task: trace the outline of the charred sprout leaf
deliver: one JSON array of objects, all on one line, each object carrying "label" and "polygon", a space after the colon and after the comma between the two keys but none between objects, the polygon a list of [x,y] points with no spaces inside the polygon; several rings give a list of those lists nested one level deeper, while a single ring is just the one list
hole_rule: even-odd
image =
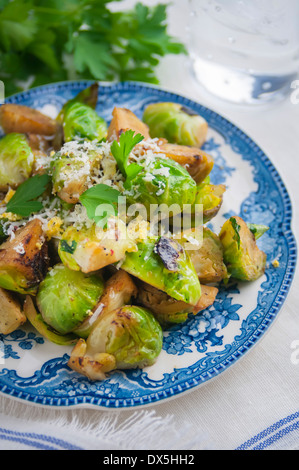
[{"label": "charred sprout leaf", "polygon": [[266,254],[258,248],[255,237],[244,221],[239,217],[233,217],[228,220],[224,224],[219,235],[224,251],[224,261],[227,267],[228,273],[234,278],[244,281],[254,281],[264,274],[266,263]]},{"label": "charred sprout leaf", "polygon": [[26,217],[30,216],[32,213],[37,212],[43,208],[42,202],[34,200],[44,193],[50,181],[50,177],[45,174],[43,175],[36,175],[22,183],[18,188],[13,196],[7,204],[7,211],[14,213],[21,216]]},{"label": "charred sprout leaf", "polygon": [[40,285],[37,295],[37,304],[40,312],[45,323],[61,334],[67,334],[71,332],[76,328],[90,315],[92,310],[96,305],[104,289],[104,284],[100,277],[96,275],[86,275],[79,271],[73,271],[60,264],[54,267],[47,275]]},{"label": "charred sprout leaf", "polygon": [[257,240],[263,236],[270,228],[267,226],[263,225],[251,224],[249,223],[247,224],[250,230],[253,234],[254,235],[256,240]]},{"label": "charred sprout leaf", "polygon": [[122,269],[137,278],[165,292],[170,296],[177,300],[185,302],[192,305],[196,305],[201,295],[201,290],[199,281],[193,264],[187,252],[183,250],[179,252],[179,257],[176,259],[177,267],[176,271],[171,271],[166,268],[161,258],[156,252],[156,247],[157,239],[150,239],[145,243],[139,243],[137,252],[127,253],[124,261],[122,265]]},{"label": "charred sprout leaf", "polygon": [[12,133],[7,135],[0,140],[0,191],[6,191],[10,187],[16,188],[28,178],[30,177],[33,168],[34,160],[33,154],[29,146],[26,137],[22,134]]},{"label": "charred sprout leaf", "polygon": [[182,246],[176,241],[165,237],[161,237],[157,243],[156,243],[154,251],[159,255],[164,265],[168,270],[173,272],[178,271],[179,267],[178,262],[179,257],[183,250]]},{"label": "charred sprout leaf", "polygon": [[131,179],[143,168],[135,163],[132,168],[128,161],[130,154],[136,145],[141,142],[145,138],[140,134],[135,134],[134,130],[128,130],[121,134],[118,141],[114,141],[111,146],[111,152],[115,159],[122,174],[126,177]]},{"label": "charred sprout leaf", "polygon": [[201,148],[206,139],[208,128],[206,120],[195,113],[190,111],[181,105],[174,103],[155,103],[150,105],[145,109],[143,117],[144,122],[149,126],[151,138],[164,138],[171,143],[188,146]]}]

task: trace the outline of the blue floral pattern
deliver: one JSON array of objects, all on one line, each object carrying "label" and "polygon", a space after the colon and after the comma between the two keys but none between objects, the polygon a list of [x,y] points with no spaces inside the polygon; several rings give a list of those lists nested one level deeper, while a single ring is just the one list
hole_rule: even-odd
[{"label": "blue floral pattern", "polygon": [[[239,215],[246,220],[269,224],[270,230],[259,242],[261,247],[268,255],[268,267],[265,275],[247,295],[245,287],[235,283],[220,287],[216,302],[208,309],[196,316],[191,315],[183,325],[178,325],[165,331],[162,356],[152,368],[113,372],[104,382],[93,382],[69,369],[67,365],[69,353],[61,347],[54,348],[36,334],[34,330],[21,329],[10,335],[0,337],[0,359],[3,354],[5,360],[0,376],[0,391],[13,397],[45,406],[65,407],[86,406],[109,408],[124,408],[137,407],[167,399],[203,384],[235,363],[263,336],[275,319],[286,297],[294,275],[297,255],[296,243],[291,230],[292,209],[287,191],[279,175],[268,158],[256,144],[238,128],[214,112],[188,99],[160,89],[136,83],[100,84],[98,110],[109,122],[114,105],[128,107],[140,117],[148,103],[163,101],[173,101],[189,107],[203,116],[208,121],[212,134],[203,148],[212,154],[216,162],[210,180],[215,184],[229,184],[238,176],[239,166],[226,157],[228,151],[233,153],[234,162],[248,162],[251,174],[252,188],[242,202]],[[63,103],[92,83],[87,81],[61,83],[37,88],[11,97],[6,102],[22,104],[40,109],[49,104],[54,106],[59,110]],[[39,358],[38,350],[41,355],[48,351],[49,356],[38,365],[34,363],[25,371],[20,364],[23,357]],[[280,263],[279,269],[275,269],[270,262],[277,258]],[[237,215],[228,210],[222,217]]]}]

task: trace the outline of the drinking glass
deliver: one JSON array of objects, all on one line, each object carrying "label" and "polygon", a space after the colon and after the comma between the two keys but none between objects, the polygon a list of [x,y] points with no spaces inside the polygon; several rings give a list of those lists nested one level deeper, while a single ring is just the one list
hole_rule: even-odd
[{"label": "drinking glass", "polygon": [[198,80],[204,87],[215,95],[233,102],[251,104],[268,102],[286,96],[290,91],[292,82],[297,78],[299,69],[299,0],[189,0],[190,15],[189,30],[189,36],[190,40],[189,49],[195,74]]}]

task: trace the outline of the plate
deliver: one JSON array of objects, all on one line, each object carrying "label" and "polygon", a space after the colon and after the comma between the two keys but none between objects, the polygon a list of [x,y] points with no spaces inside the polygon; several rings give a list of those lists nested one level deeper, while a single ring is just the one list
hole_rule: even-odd
[{"label": "plate", "polygon": [[[142,369],[111,373],[105,381],[93,382],[69,369],[67,363],[71,349],[51,344],[27,325],[9,335],[0,336],[0,392],[15,399],[46,407],[93,407],[105,409],[118,409],[142,407],[176,397],[200,386],[218,376],[238,361],[255,346],[273,323],[286,297],[294,275],[296,260],[296,243],[291,230],[292,209],[288,192],[276,169],[264,153],[244,132],[215,112],[186,98],[158,88],[137,83],[122,83],[100,84],[97,110],[109,123],[114,106],[127,107],[141,118],[144,108],[152,102],[172,101],[189,107],[204,117],[209,123],[209,133],[204,149],[214,157],[215,165],[211,175],[211,181],[216,184],[226,184],[227,190],[221,211],[209,226],[217,232],[228,217],[238,215],[248,222],[269,225],[270,229],[257,243],[267,253],[268,261],[265,275],[254,283],[231,283],[225,288],[221,287],[215,304],[200,315],[190,317],[185,324],[177,326],[165,331],[163,350],[155,365]],[[93,82],[86,81],[54,83],[11,96],[5,102],[23,104],[40,110],[54,117],[63,104]],[[274,269],[273,260],[279,260],[279,267]]]}]

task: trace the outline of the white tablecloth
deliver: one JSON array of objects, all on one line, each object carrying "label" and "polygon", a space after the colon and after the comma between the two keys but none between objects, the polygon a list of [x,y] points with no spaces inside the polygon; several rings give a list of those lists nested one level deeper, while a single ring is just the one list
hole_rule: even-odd
[{"label": "white tablecloth", "polygon": [[[269,331],[250,353],[216,379],[189,393],[141,411],[123,411],[111,412],[96,410],[44,410],[0,396],[0,449],[13,448],[37,448],[130,449],[255,449],[299,449],[299,361],[292,348],[299,339],[299,276],[298,271],[290,292],[276,321]],[[289,98],[272,106],[246,108],[220,101],[207,94],[196,82],[192,75],[187,57],[168,56],[162,61],[158,70],[161,86],[206,105],[230,120],[245,131],[265,151],[280,173],[292,198],[294,214],[293,229],[297,238],[299,233],[298,209],[299,205],[298,187],[299,167],[299,105],[292,104]],[[187,2],[183,0],[175,0],[170,11],[171,33],[184,40]],[[123,7],[135,2],[130,0],[122,2]],[[147,0],[146,4],[154,4],[158,2]]]}]

